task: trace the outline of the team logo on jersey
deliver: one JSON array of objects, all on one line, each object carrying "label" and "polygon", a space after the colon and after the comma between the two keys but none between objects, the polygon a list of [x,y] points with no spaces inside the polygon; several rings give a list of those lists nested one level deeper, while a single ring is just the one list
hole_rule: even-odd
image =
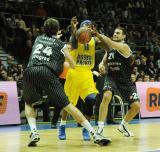
[{"label": "team logo on jersey", "polygon": [[160,88],[148,88],[146,93],[147,95],[147,101],[146,106],[147,110],[151,112],[160,110]]},{"label": "team logo on jersey", "polygon": [[88,55],[78,55],[77,58],[77,62],[75,63],[82,65],[91,65],[92,63],[92,56]]},{"label": "team logo on jersey", "polygon": [[4,92],[0,92],[0,114],[4,114],[6,112],[8,99],[7,93]]}]

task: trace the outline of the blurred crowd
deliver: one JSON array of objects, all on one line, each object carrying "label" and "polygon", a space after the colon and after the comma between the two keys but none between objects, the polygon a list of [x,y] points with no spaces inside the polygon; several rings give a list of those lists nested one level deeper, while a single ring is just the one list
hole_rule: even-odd
[{"label": "blurred crowd", "polygon": [[126,41],[131,47],[133,51],[132,62],[132,67],[133,71],[131,76],[132,82],[139,81],[160,81],[160,12],[159,8],[160,4],[159,0],[149,0],[121,0],[117,1],[107,0],[53,0],[47,0],[41,1],[37,0],[0,0],[0,44],[5,50],[9,54],[7,58],[7,64],[4,66],[0,60],[0,81],[17,81],[19,85],[18,85],[21,89],[21,83],[23,76],[23,68],[26,66],[32,46],[36,37],[43,33],[43,22],[49,15],[58,19],[61,24],[62,40],[68,42],[70,35],[70,19],[76,15],[80,22],[85,19],[91,19],[94,23],[99,32],[108,36],[111,38],[115,27],[122,26],[126,28],[127,32],[127,37]]}]

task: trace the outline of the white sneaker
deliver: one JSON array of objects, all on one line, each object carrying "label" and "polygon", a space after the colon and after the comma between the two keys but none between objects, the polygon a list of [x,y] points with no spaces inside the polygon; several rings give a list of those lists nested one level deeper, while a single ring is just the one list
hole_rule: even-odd
[{"label": "white sneaker", "polygon": [[39,142],[40,138],[38,133],[36,132],[38,131],[35,131],[30,134],[30,139],[28,144],[29,148],[31,146],[36,146],[36,143]]},{"label": "white sneaker", "polygon": [[101,135],[102,134],[95,133],[93,137],[94,141],[94,143],[98,144],[102,146],[105,146],[112,142],[113,141],[109,138],[107,138]]},{"label": "white sneaker", "polygon": [[103,128],[98,127],[98,129],[96,131],[97,134],[103,135]]},{"label": "white sneaker", "polygon": [[129,137],[134,137],[134,134],[130,131],[129,130],[125,125],[121,124],[121,126],[120,124],[117,130],[123,134],[124,136]]}]

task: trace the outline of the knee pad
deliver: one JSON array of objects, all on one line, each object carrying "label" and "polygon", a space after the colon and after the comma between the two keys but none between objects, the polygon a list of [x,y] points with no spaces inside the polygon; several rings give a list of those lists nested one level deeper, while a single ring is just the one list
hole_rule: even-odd
[{"label": "knee pad", "polygon": [[84,114],[89,115],[87,116],[92,116],[93,114],[93,107],[96,101],[96,96],[94,95],[95,96],[90,96],[86,97],[85,102],[84,110]]}]

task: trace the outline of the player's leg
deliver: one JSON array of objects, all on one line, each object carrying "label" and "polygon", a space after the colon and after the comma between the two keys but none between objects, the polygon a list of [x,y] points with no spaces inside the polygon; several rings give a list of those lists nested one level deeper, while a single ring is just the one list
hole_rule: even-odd
[{"label": "player's leg", "polygon": [[122,133],[123,133],[124,136],[129,137],[133,137],[134,136],[133,132],[130,131],[127,126],[130,120],[131,121],[138,113],[140,108],[140,104],[139,101],[137,101],[133,103],[130,105],[130,108],[122,121],[118,128],[118,130]]},{"label": "player's leg", "polygon": [[36,144],[40,139],[37,129],[36,122],[36,113],[35,109],[26,103],[25,104],[25,114],[29,124],[31,130],[30,139],[28,145],[29,146],[36,146]]},{"label": "player's leg", "polygon": [[61,109],[57,107],[55,107],[54,110],[54,114],[51,121],[51,128],[56,129],[57,127],[57,123],[59,119],[60,115]]},{"label": "player's leg", "polygon": [[105,78],[105,79],[103,91],[104,92],[103,95],[102,101],[100,105],[99,114],[98,128],[97,133],[101,134],[103,133],[104,123],[105,123],[108,112],[109,103],[110,103],[114,92],[112,91],[117,90],[117,88],[116,84],[113,80],[112,78],[108,77]]},{"label": "player's leg", "polygon": [[[70,69],[67,74],[66,80],[64,85],[63,85],[65,90],[65,94],[66,93],[68,97],[70,102],[74,105],[76,105],[78,101],[79,95],[79,90],[81,88],[77,86],[80,86],[80,79],[78,79],[76,72],[75,70],[71,69]],[[58,129],[59,129],[58,134],[58,138],[61,140],[65,140],[66,138],[66,131],[65,133],[66,127],[67,113],[64,109],[62,112],[62,115],[60,125]],[[62,96],[64,96],[63,94]],[[78,80],[78,83],[77,81]]]},{"label": "player's leg", "polygon": [[106,144],[110,143],[110,139],[108,139],[100,135],[95,134],[95,130],[94,129],[91,125],[79,110],[74,106],[70,103],[63,89],[63,87],[60,83],[56,77],[55,79],[53,74],[52,74],[49,79],[47,77],[48,83],[46,83],[44,87],[45,91],[51,100],[52,101],[54,102],[54,105],[64,109],[66,111],[70,114],[71,114],[74,119],[88,130],[94,138],[95,143],[102,145],[108,145]]},{"label": "player's leg", "polygon": [[76,107],[71,104],[68,105],[64,108],[68,113],[72,115],[73,118],[85,128],[90,132],[94,139],[94,142],[101,145],[106,145],[112,141],[108,138],[103,137],[103,136],[96,133],[95,132],[94,128],[93,128],[86,118],[84,116]]},{"label": "player's leg", "polygon": [[138,101],[133,102],[130,106],[130,108],[124,118],[124,121],[128,122],[132,120],[139,112],[140,108],[140,102]]},{"label": "player's leg", "polygon": [[[59,127],[59,139],[62,140],[66,139],[65,129],[66,127],[65,128],[66,124],[67,116],[68,115],[66,111],[64,110],[62,110],[61,113],[61,119]],[[60,81],[63,86],[64,87],[66,79],[64,79],[60,78]]]},{"label": "player's leg", "polygon": [[112,92],[109,90],[105,91],[104,92],[101,104],[100,103],[99,114],[98,128],[97,133],[102,134],[103,132],[104,124],[106,120],[106,118],[108,111],[108,106],[111,100],[112,96]]},{"label": "player's leg", "polygon": [[[37,102],[39,98],[40,100],[40,95],[37,93],[36,88],[36,84],[35,84],[37,81],[35,75],[37,75],[37,73],[36,73],[38,69],[39,68],[29,68],[31,69],[27,69],[24,73],[23,88],[23,97],[25,101],[25,114],[31,130],[31,133],[28,146],[36,146],[36,142],[38,142],[40,140],[39,135],[37,132],[36,121],[36,112],[32,106],[31,106],[33,102],[33,101]],[[31,78],[32,76],[32,80]]]},{"label": "player's leg", "polygon": [[[83,72],[82,78],[83,76],[83,81],[82,81],[83,83],[81,85],[80,96],[84,101],[84,106],[83,113],[87,119],[89,122],[90,120],[93,115],[93,106],[95,105],[96,101],[96,96],[98,92],[98,90],[97,90],[93,79],[93,75],[91,71],[89,70],[84,71],[86,72]],[[82,130],[82,135],[84,140],[90,140],[89,132],[84,128]]]},{"label": "player's leg", "polygon": [[61,140],[65,140],[66,138],[66,134],[65,129],[66,131],[66,125],[67,115],[68,115],[67,111],[63,110],[62,111],[61,121],[60,124],[58,134],[59,139]]},{"label": "player's leg", "polygon": [[130,85],[132,86],[124,87],[122,85],[121,90],[121,94],[124,100],[125,100],[130,104],[130,108],[122,121],[118,129],[122,134],[123,132],[123,135],[127,137],[131,137],[135,135],[129,130],[127,126],[129,121],[131,121],[138,113],[140,109],[139,97],[138,97],[135,86],[134,85]]},{"label": "player's leg", "polygon": [[[96,101],[96,93],[95,95],[94,93],[89,95],[85,98],[84,109],[83,108],[84,115],[88,121],[90,121],[92,116],[93,116],[93,106],[95,105]],[[83,138],[85,141],[89,141],[90,140],[90,136],[88,130],[84,128],[82,130],[82,134]]]}]

